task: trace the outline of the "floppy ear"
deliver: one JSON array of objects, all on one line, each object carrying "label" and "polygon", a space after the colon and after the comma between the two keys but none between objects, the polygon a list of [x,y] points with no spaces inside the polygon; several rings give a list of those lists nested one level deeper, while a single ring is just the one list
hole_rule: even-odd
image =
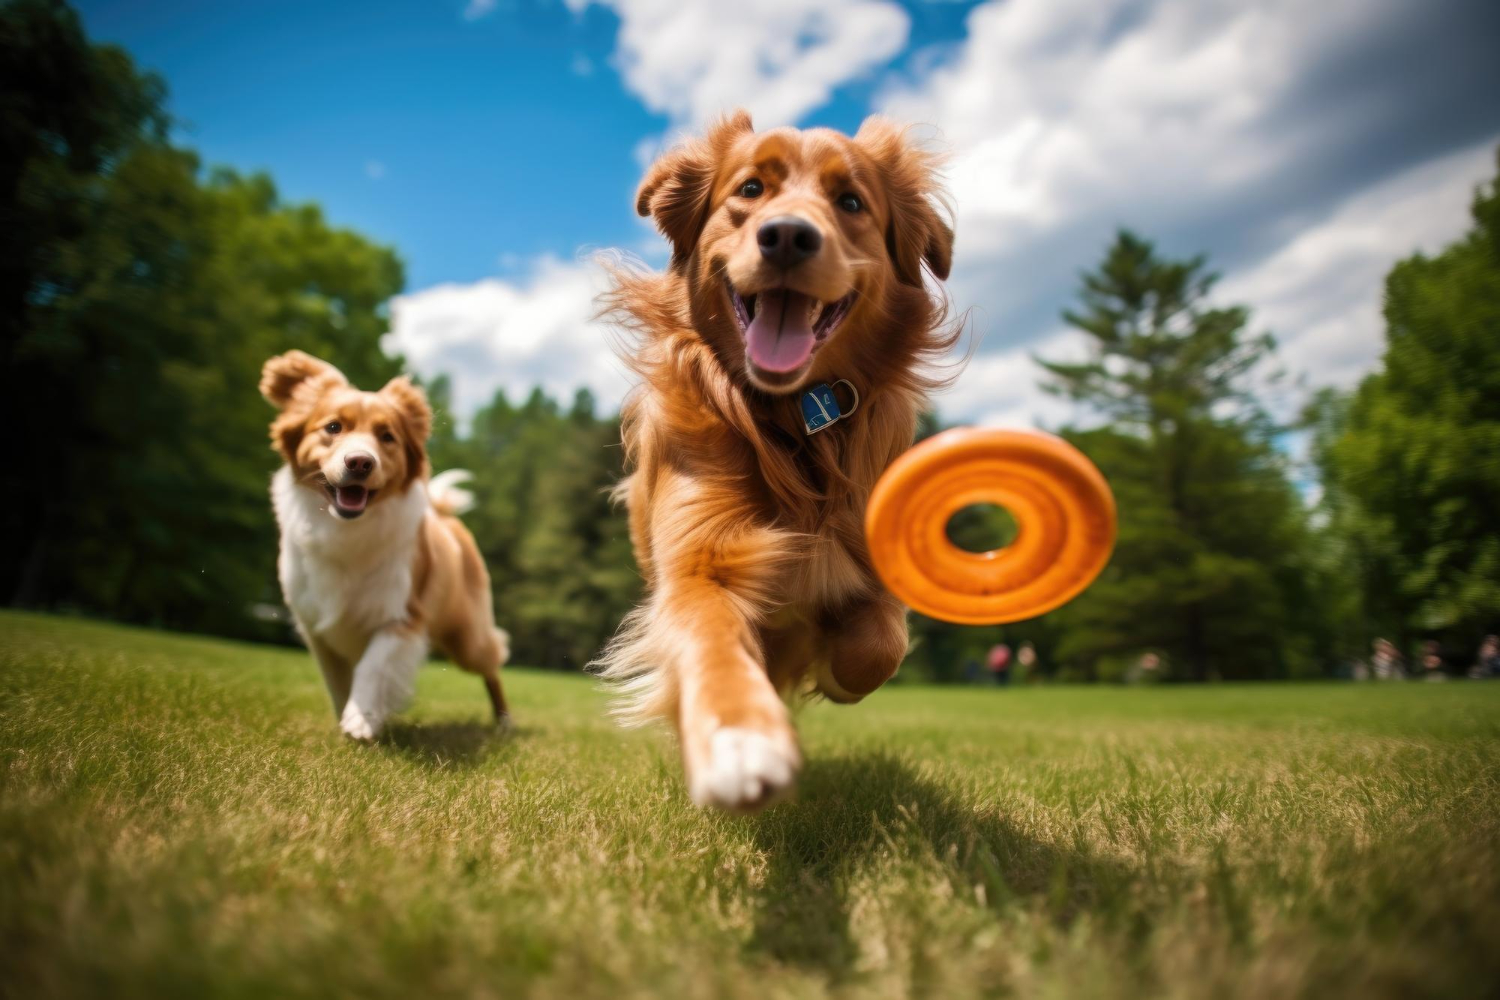
[{"label": "floppy ear", "polygon": [[659,157],[648,170],[636,194],[636,212],[642,216],[652,216],[661,232],[673,244],[673,262],[678,263],[690,253],[706,220],[714,179],[723,154],[737,137],[753,131],[750,115],[742,109],[713,122],[702,138],[688,140]]},{"label": "floppy ear", "polygon": [[295,400],[309,398],[334,386],[347,384],[345,377],[333,365],[298,350],[293,350],[269,359],[263,367],[259,388],[260,392],[272,405],[284,410]]},{"label": "floppy ear", "polygon": [[426,441],[430,435],[433,417],[431,409],[424,392],[406,376],[400,376],[388,382],[379,392],[393,402],[404,424],[404,437],[409,481],[426,474]]},{"label": "floppy ear", "polygon": [[263,367],[259,388],[262,395],[282,412],[272,423],[270,433],[273,449],[279,451],[288,463],[294,463],[296,451],[305,433],[305,406],[327,390],[348,384],[346,378],[333,366],[301,351],[293,350],[268,360]]},{"label": "floppy ear", "polygon": [[864,121],[854,139],[877,164],[886,190],[890,215],[886,233],[887,248],[898,277],[904,284],[922,285],[921,269],[924,262],[934,277],[945,281],[950,273],[954,234],[951,226],[937,210],[944,194],[937,175],[941,160],[937,155],[919,148],[908,141],[905,130],[883,116],[871,116]]}]

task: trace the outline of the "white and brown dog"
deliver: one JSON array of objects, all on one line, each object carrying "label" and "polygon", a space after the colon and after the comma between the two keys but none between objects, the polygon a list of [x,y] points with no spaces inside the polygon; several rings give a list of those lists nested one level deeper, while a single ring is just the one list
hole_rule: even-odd
[{"label": "white and brown dog", "polygon": [[467,474],[452,470],[429,480],[425,447],[433,416],[422,391],[402,376],[376,392],[360,392],[333,366],[298,350],[269,359],[263,370],[259,391],[281,411],[271,425],[272,444],[287,463],[272,476],[271,495],[280,530],[278,576],[298,628],[319,663],[343,732],[357,739],[372,739],[411,695],[416,673],[432,646],[484,680],[498,725],[508,720],[498,671],[508,657],[508,635],[495,626],[489,577],[474,539],[456,516],[472,499],[456,486]]}]

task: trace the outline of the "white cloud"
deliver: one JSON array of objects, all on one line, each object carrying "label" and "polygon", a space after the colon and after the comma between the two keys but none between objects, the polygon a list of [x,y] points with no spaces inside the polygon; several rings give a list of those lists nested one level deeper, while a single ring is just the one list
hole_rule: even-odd
[{"label": "white cloud", "polygon": [[575,75],[582,77],[586,77],[592,75],[594,68],[593,63],[587,55],[578,51],[572,57],[570,61],[570,71]]},{"label": "white cloud", "polygon": [[454,409],[465,419],[503,387],[512,400],[522,399],[538,384],[556,399],[567,400],[580,387],[590,388],[604,410],[617,408],[630,383],[612,351],[608,326],[594,319],[596,297],[604,288],[604,271],[591,261],[567,262],[550,257],[539,260],[525,281],[510,281],[493,278],[469,284],[445,284],[397,297],[392,304],[392,328],[384,346],[405,356],[412,369],[426,377],[447,374],[452,381]]},{"label": "white cloud", "polygon": [[[1118,225],[1134,227],[1173,257],[1207,250],[1213,266],[1228,269],[1222,297],[1251,305],[1257,328],[1272,327],[1286,345],[1283,362],[1319,381],[1350,380],[1379,353],[1380,277],[1391,262],[1418,246],[1437,245],[1462,231],[1468,191],[1487,171],[1479,148],[1392,177],[1366,165],[1375,155],[1399,169],[1405,115],[1432,116],[1433,110],[1405,111],[1390,94],[1346,82],[1392,77],[1369,56],[1401,41],[1416,15],[1401,0],[1337,0],[1310,6],[1297,0],[1270,0],[1251,6],[1232,0],[1142,0],[1122,5],[1083,0],[1007,0],[974,9],[964,42],[931,58],[915,58],[916,77],[890,84],[877,103],[898,119],[940,126],[958,220],[951,292],[959,307],[973,306],[985,343],[974,363],[976,378],[1003,386],[1034,383],[1037,369],[1022,362],[1025,350],[1055,341],[1059,311],[1076,297],[1078,271],[1095,263]],[[1029,407],[1046,416],[1055,413],[1016,385],[1016,401],[996,411],[993,391],[965,392],[967,377],[941,407],[954,417],[1018,416]]]},{"label": "white cloud", "polygon": [[1236,162],[1237,158],[1218,144],[1240,131],[1281,77],[1279,56],[1259,61],[1243,57],[1252,14],[1207,25],[1180,6],[1157,4],[1154,17],[1121,36],[1112,34],[1110,6],[1081,0],[1013,0],[976,9],[968,20],[969,34],[955,61],[936,69],[918,85],[889,92],[884,105],[898,118],[939,123],[954,149],[950,186],[961,211],[961,249],[973,253],[1012,250],[1025,244],[1030,236],[1111,204],[1128,191],[1136,200],[1166,194],[1181,198],[1183,179],[1194,193],[1215,182],[1204,175],[1206,165]]},{"label": "white cloud", "polygon": [[647,135],[638,140],[632,147],[632,160],[644,171],[657,157],[664,149],[665,137],[660,135]]},{"label": "white cloud", "polygon": [[1292,371],[1307,373],[1319,384],[1349,385],[1371,368],[1383,349],[1382,299],[1384,279],[1394,263],[1416,252],[1435,253],[1460,234],[1469,224],[1469,207],[1475,186],[1494,174],[1494,146],[1488,142],[1419,166],[1347,199],[1327,218],[1303,230],[1279,249],[1253,266],[1227,276],[1215,295],[1222,301],[1253,303],[1255,326],[1277,332],[1283,361]]},{"label": "white cloud", "polygon": [[[1420,165],[1348,198],[1325,218],[1300,231],[1284,245],[1255,264],[1226,276],[1213,293],[1216,302],[1249,304],[1253,309],[1251,332],[1269,330],[1278,335],[1280,365],[1318,385],[1349,386],[1374,366],[1383,350],[1382,300],[1384,280],[1394,263],[1417,252],[1437,253],[1467,227],[1474,187],[1494,174],[1494,145],[1486,143]],[[1090,423],[1094,417],[1073,403],[1040,390],[1041,371],[1032,357],[1079,362],[1087,357],[1089,339],[1079,331],[1053,328],[1017,347],[975,354],[957,383],[938,401],[946,418],[996,426],[1058,426],[1070,422]],[[1281,389],[1266,388],[1268,401],[1279,417],[1292,418],[1303,401]]]},{"label": "white cloud", "polygon": [[[902,119],[940,127],[958,216],[956,269],[949,287],[956,308],[972,310],[980,349],[954,388],[936,402],[949,419],[1004,425],[1055,424],[1087,416],[1037,388],[1040,372],[1030,356],[1078,358],[1086,344],[1081,334],[1060,328],[1059,311],[1076,297],[1078,270],[1095,264],[1117,225],[1131,225],[1175,257],[1205,250],[1226,274],[1216,297],[1253,307],[1253,328],[1277,333],[1284,365],[1317,383],[1349,384],[1381,351],[1380,284],[1391,263],[1417,249],[1436,250],[1463,230],[1472,185],[1491,174],[1493,140],[1423,161],[1414,151],[1452,147],[1407,140],[1413,114],[1431,118],[1437,106],[1385,57],[1426,15],[1397,0],[1335,0],[1311,7],[1293,0],[1268,0],[1251,8],[1230,0],[1126,0],[1006,0],[974,9],[962,43],[913,54],[905,81],[890,83],[876,104]],[[761,6],[654,0],[565,0],[575,12],[597,1],[621,16],[614,61],[630,91],[674,121],[668,135],[641,139],[634,157],[644,163],[676,130],[693,127],[728,106],[749,105],[761,127],[797,119],[826,101],[835,87],[890,61],[905,45],[910,19],[895,4],[876,0],[780,0]],[[454,376],[460,413],[469,414],[499,387],[518,397],[538,382],[561,398],[587,384],[605,406],[616,406],[629,384],[592,315],[603,276],[593,264],[507,261],[527,277],[430,288],[396,300],[391,339],[421,373]],[[659,264],[663,244],[644,230],[640,251]],[[1372,71],[1394,89],[1367,85]],[[1414,113],[1397,99],[1411,89]],[[1386,168],[1366,166],[1382,154]]]},{"label": "white cloud", "polygon": [[1395,0],[1337,0],[1311,8],[1293,0],[1247,5],[1221,0],[1187,3],[1161,0],[1140,4],[1136,19],[1122,28],[1119,7],[1087,0],[1012,0],[975,9],[968,22],[969,34],[955,61],[934,70],[916,86],[893,89],[882,103],[899,118],[938,123],[953,146],[952,190],[972,228],[967,237],[971,250],[1006,249],[1023,244],[1029,234],[1093,213],[1116,214],[1125,206],[1159,205],[1191,210],[1194,201],[1229,196],[1236,188],[1287,166],[1308,134],[1267,136],[1259,128],[1277,113],[1288,91],[1344,36],[1358,37],[1366,22],[1395,6]]},{"label": "white cloud", "polygon": [[828,100],[835,88],[886,63],[905,47],[911,19],[899,4],[885,0],[766,0],[756,3],[722,3],[715,0],[565,0],[575,13],[594,3],[611,8],[621,18],[614,60],[627,87],[651,110],[668,115],[679,124],[695,126],[734,107],[748,107],[759,128],[792,123]]},{"label": "white cloud", "polygon": [[465,20],[472,21],[481,19],[491,13],[496,8],[497,0],[469,0],[462,15]]},{"label": "white cloud", "polygon": [[1033,354],[1054,361],[1083,361],[1088,356],[1085,336],[1073,330],[1055,330],[1032,343],[1007,350],[977,353],[971,358],[957,382],[938,401],[939,411],[945,420],[1011,428],[1040,427],[1054,428],[1077,420],[1083,414],[1075,403],[1043,391],[1040,387],[1041,370],[1033,359]]}]

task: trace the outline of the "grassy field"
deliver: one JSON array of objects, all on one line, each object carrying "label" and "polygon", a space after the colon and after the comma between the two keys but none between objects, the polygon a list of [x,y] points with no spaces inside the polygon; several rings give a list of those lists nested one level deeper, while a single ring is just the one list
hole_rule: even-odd
[{"label": "grassy field", "polygon": [[60,619],[0,614],[0,993],[11,996],[160,995],[436,997],[550,995],[1495,996],[1500,989],[1500,684],[1001,690],[890,688],[856,709],[811,705],[800,719],[810,762],[798,799],[749,820],[699,812],[685,801],[673,747],[662,733],[619,732],[603,718],[604,698],[589,678],[513,669],[505,678],[519,727],[506,738],[491,734],[479,681],[438,665],[424,671],[416,704],[380,745],[359,747],[339,737],[311,659],[298,653]]}]

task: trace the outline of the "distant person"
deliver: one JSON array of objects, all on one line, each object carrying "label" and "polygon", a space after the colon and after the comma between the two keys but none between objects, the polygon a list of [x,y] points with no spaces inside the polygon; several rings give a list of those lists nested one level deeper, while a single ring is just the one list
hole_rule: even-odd
[{"label": "distant person", "polygon": [[1429,681],[1444,681],[1448,680],[1441,655],[1439,643],[1435,640],[1428,640],[1423,643],[1420,665],[1424,678]]},{"label": "distant person", "polygon": [[1149,651],[1142,654],[1128,665],[1125,671],[1124,678],[1125,683],[1133,685],[1156,680],[1162,665],[1161,657],[1157,653]]},{"label": "distant person", "polygon": [[1471,676],[1482,679],[1493,679],[1500,678],[1500,636],[1492,635],[1486,635],[1478,648],[1475,666],[1471,669]]},{"label": "distant person", "polygon": [[1384,638],[1377,638],[1374,642],[1371,662],[1375,680],[1380,681],[1405,679],[1406,672],[1401,655],[1394,645]]},{"label": "distant person", "polygon": [[1003,643],[997,643],[989,652],[987,665],[994,683],[1000,686],[1008,685],[1012,653],[1010,647]]},{"label": "distant person", "polygon": [[1370,680],[1371,676],[1371,672],[1369,667],[1364,660],[1356,658],[1351,665],[1351,679],[1357,682],[1362,682]]},{"label": "distant person", "polygon": [[1018,649],[1016,657],[1018,666],[1021,668],[1019,681],[1024,682],[1033,677],[1038,663],[1038,657],[1033,643],[1026,641]]},{"label": "distant person", "polygon": [[969,657],[964,663],[962,670],[962,676],[965,683],[972,684],[977,684],[982,682],[982,672],[979,660],[973,657]]}]

